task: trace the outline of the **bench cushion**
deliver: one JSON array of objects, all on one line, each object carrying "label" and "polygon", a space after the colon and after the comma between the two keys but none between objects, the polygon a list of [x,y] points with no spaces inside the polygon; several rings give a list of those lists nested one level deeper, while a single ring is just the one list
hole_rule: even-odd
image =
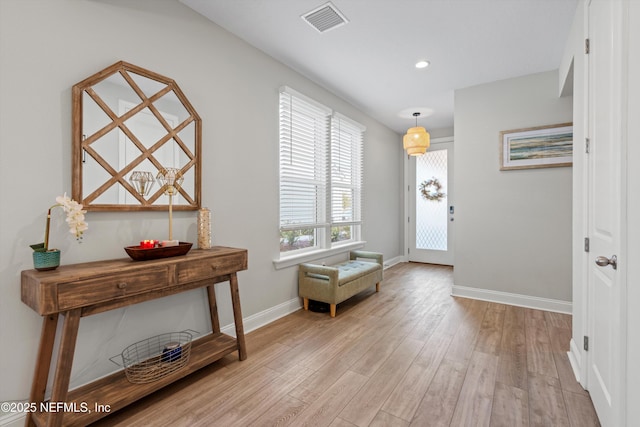
[{"label": "bench cushion", "polygon": [[339,270],[339,278],[338,285],[341,286],[367,274],[382,268],[380,264],[371,262],[352,260],[354,261],[349,261],[333,266]]}]

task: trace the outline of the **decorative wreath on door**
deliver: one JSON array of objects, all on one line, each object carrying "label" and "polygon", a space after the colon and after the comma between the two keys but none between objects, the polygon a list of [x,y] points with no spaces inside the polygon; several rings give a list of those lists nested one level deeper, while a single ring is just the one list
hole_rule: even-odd
[{"label": "decorative wreath on door", "polygon": [[437,178],[433,177],[433,178],[423,181],[420,185],[420,191],[423,198],[430,201],[435,201],[440,202],[447,195],[442,192],[442,185]]}]

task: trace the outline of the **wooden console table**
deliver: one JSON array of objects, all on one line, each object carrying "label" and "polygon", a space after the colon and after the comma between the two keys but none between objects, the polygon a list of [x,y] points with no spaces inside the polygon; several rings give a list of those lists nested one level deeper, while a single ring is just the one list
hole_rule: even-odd
[{"label": "wooden console table", "polygon": [[[147,261],[134,261],[123,259],[94,262],[63,266],[53,271],[24,270],[21,276],[21,300],[44,318],[30,399],[39,408],[45,397],[59,314],[65,316],[60,339],[50,402],[54,404],[65,402],[75,406],[77,410],[66,412],[58,407],[56,411],[28,413],[26,426],[85,426],[237,350],[240,361],[247,358],[236,272],[247,269],[247,250],[222,247],[216,247],[206,250],[196,249],[183,256]],[[154,382],[143,384],[129,383],[123,370],[72,391],[68,390],[80,318],[201,287],[207,287],[212,334],[193,341],[188,365]],[[214,288],[214,284],[226,281],[230,283],[236,333],[236,339],[221,333]],[[94,405],[108,405],[109,411],[96,411]]]}]

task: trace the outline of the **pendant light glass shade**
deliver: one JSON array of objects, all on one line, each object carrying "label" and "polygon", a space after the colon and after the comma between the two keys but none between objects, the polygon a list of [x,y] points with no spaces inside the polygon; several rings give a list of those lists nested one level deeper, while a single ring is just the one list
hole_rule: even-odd
[{"label": "pendant light glass shade", "polygon": [[417,118],[421,113],[415,113],[413,114],[416,118],[416,126],[408,129],[407,134],[403,138],[403,146],[408,155],[415,156],[424,154],[430,145],[430,136],[424,127],[417,126]]}]

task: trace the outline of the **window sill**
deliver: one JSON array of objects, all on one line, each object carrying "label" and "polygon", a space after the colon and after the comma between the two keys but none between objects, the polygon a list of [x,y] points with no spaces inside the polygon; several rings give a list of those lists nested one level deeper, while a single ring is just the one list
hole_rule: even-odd
[{"label": "window sill", "polygon": [[364,247],[366,242],[364,241],[358,241],[339,246],[333,247],[329,249],[323,249],[311,252],[308,252],[291,256],[283,257],[277,260],[273,260],[274,267],[277,270],[297,265],[301,263],[307,262],[350,251],[351,250],[360,249]]}]

